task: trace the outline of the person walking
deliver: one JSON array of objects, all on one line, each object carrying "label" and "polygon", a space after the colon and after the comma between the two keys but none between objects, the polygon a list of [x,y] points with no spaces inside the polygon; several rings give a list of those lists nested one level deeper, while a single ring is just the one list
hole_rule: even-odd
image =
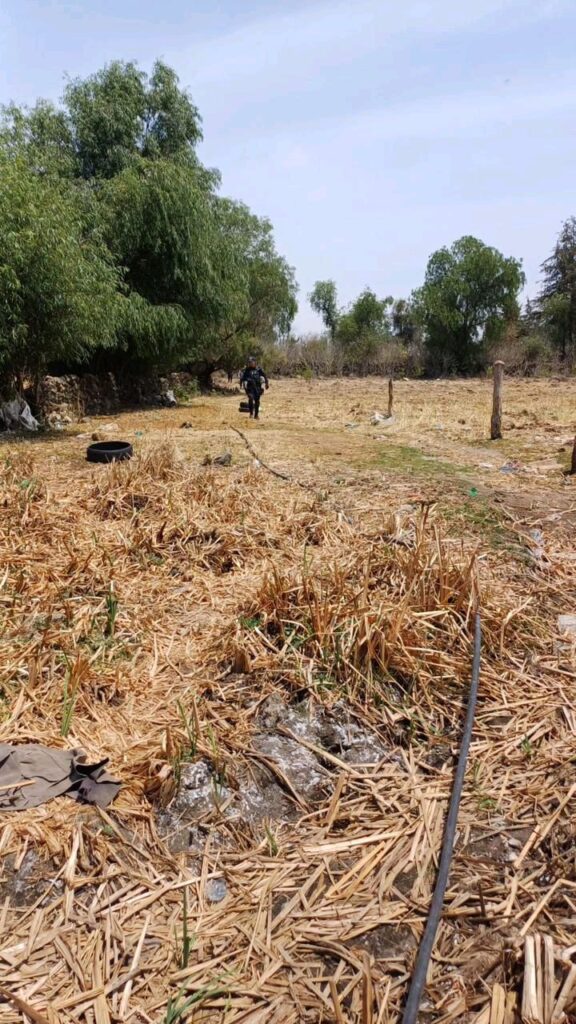
[{"label": "person walking", "polygon": [[269,380],[262,368],[258,366],[257,361],[255,357],[250,357],[246,366],[242,373],[240,382],[242,387],[245,391],[248,399],[250,418],[259,419],[260,401],[264,388],[268,389],[269,385]]}]

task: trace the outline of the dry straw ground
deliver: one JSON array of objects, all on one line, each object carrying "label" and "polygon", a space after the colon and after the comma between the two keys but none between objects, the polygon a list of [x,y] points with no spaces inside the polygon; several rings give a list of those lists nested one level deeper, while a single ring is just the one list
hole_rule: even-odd
[{"label": "dry straw ground", "polygon": [[[110,433],[134,441],[138,454],[129,465],[91,468],[83,459],[87,434],[108,424],[94,420],[55,438],[0,444],[0,741],[82,746],[92,760],[110,756],[110,769],[124,783],[118,801],[105,813],[65,800],[2,818],[0,894],[0,1022],[206,1022],[230,1023],[397,1022],[430,898],[470,674],[472,610],[480,601],[484,633],[480,697],[446,905],[429,974],[421,1020],[495,1023],[575,1019],[576,881],[574,826],[576,727],[574,646],[557,628],[557,615],[576,611],[576,561],[573,549],[576,492],[561,470],[569,463],[576,395],[574,382],[507,382],[503,442],[489,443],[489,382],[396,383],[394,422],[370,425],[372,411],[387,407],[385,381],[274,383],[259,424],[242,421],[235,397],[196,398],[187,409],[121,415]],[[239,425],[262,460],[291,480],[273,477],[230,427]],[[203,457],[231,451],[231,467],[201,466]],[[204,786],[203,803],[195,802],[194,780]]]}]

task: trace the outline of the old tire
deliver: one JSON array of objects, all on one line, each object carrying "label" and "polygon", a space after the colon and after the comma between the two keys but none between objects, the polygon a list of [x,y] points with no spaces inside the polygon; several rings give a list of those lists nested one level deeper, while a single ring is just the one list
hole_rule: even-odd
[{"label": "old tire", "polygon": [[133,448],[130,443],[121,441],[107,441],[91,444],[87,449],[87,461],[93,463],[108,463],[116,461],[124,461],[130,459],[133,454]]}]

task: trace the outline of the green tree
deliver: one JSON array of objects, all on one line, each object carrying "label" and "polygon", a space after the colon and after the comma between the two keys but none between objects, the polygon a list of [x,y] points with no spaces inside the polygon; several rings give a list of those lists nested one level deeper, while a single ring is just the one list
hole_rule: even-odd
[{"label": "green tree", "polygon": [[270,222],[265,218],[257,217],[243,204],[220,198],[216,206],[221,242],[227,267],[226,273],[229,301],[226,315],[217,327],[208,350],[209,360],[204,373],[222,368],[231,373],[240,367],[250,352],[259,353],[263,344],[287,337],[297,309],[297,287],[293,270],[277,251]]},{"label": "green tree", "polygon": [[470,236],[464,236],[448,248],[439,249],[429,258],[424,285],[412,296],[415,306],[425,329],[429,368],[435,372],[470,372],[480,367],[483,355],[482,342],[496,340],[502,333],[507,323],[518,316],[518,294],[525,280],[520,261],[512,257],[505,257],[497,250]]},{"label": "green tree", "polygon": [[66,111],[57,109],[54,105],[40,99],[32,109],[20,108],[14,105],[2,108],[0,124],[0,148],[5,155],[23,161],[31,171],[41,176],[53,176],[63,178],[73,178],[77,171],[77,163],[74,148],[72,131]]},{"label": "green tree", "polygon": [[321,317],[325,327],[329,332],[331,341],[334,342],[339,319],[339,312],[337,298],[337,291],[335,282],[331,280],[317,281],[308,297],[311,308]]},{"label": "green tree", "polygon": [[[31,109],[6,108],[0,122],[0,149],[6,168],[24,167],[28,186],[44,182],[48,193],[74,212],[74,229],[70,235],[70,246],[98,246],[106,266],[116,274],[115,316],[106,322],[116,332],[111,344],[110,330],[102,331],[102,347],[95,349],[88,331],[86,346],[80,351],[63,332],[60,349],[48,344],[43,364],[75,369],[88,351],[92,369],[138,372],[154,367],[163,370],[183,364],[207,377],[212,369],[243,360],[247,347],[288,334],[296,309],[296,287],[293,270],[277,252],[270,223],[218,194],[220,175],[203,167],[194,150],[201,135],[198,111],[170,68],[158,62],[149,77],[132,63],[114,62],[89,78],[68,83],[62,109],[41,102]],[[94,323],[99,323],[97,287],[93,293]]]},{"label": "green tree", "polygon": [[420,331],[417,314],[412,303],[408,300],[404,299],[399,299],[393,302],[391,319],[392,321],[392,331],[395,337],[408,346],[418,340]]},{"label": "green tree", "polygon": [[156,62],[150,80],[135,64],[115,61],[87,79],[70,81],[64,96],[80,176],[84,178],[111,178],[126,168],[138,156],[190,159],[195,145],[201,137],[200,117],[188,94],[180,89],[176,74],[161,62]]},{"label": "green tree", "polygon": [[37,381],[50,363],[62,359],[80,362],[87,359],[94,347],[114,344],[120,315],[120,274],[113,264],[109,252],[97,233],[87,231],[84,208],[76,193],[61,184],[34,174],[21,162],[0,156],[0,379],[5,390],[14,387],[21,391],[26,378]]},{"label": "green tree", "polygon": [[340,316],[336,337],[337,343],[340,349],[344,367],[359,373],[369,372],[377,369],[378,356],[382,347],[390,337],[389,307],[392,303],[392,298],[379,299],[371,289],[365,288],[345,313]]},{"label": "green tree", "polygon": [[542,265],[543,277],[543,285],[538,298],[537,308],[543,325],[552,342],[560,353],[562,360],[572,363],[576,354],[576,217],[571,217],[564,223],[552,254]]}]

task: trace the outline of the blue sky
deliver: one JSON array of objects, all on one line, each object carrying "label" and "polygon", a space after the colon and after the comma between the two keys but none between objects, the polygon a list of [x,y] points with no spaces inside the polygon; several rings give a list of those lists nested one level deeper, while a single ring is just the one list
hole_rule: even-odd
[{"label": "blue sky", "polygon": [[551,248],[563,220],[576,211],[576,0],[321,0],[162,0],[0,0],[0,101],[33,102],[37,96],[58,99],[65,76],[87,75],[112,59],[134,59],[147,71],[158,56],[174,67],[200,109],[204,122],[203,161],[222,170],[224,192],[243,200],[274,223],[279,248],[295,267],[300,287],[299,331],[313,330],[319,325],[305,299],[316,278],[334,278],[344,305],[368,284],[382,295],[406,296],[421,283],[429,253],[467,233],[523,259],[530,292],[537,286],[539,265]]}]

